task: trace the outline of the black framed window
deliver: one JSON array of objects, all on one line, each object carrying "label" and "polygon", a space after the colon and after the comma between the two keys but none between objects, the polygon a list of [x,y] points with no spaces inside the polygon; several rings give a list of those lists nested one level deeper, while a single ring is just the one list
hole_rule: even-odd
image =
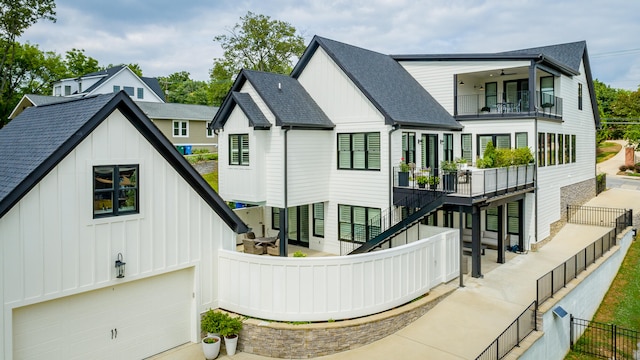
[{"label": "black framed window", "polygon": [[454,221],[453,223],[454,216],[454,212],[450,210],[444,210],[443,213],[443,225],[444,227],[453,228],[454,226]]},{"label": "black framed window", "polygon": [[498,231],[498,209],[497,207],[493,207],[491,208],[487,208],[485,212],[485,229],[488,231]]},{"label": "black framed window", "polygon": [[470,213],[465,213],[465,228],[468,229],[472,229],[473,222],[472,221],[472,214]]},{"label": "black framed window", "polygon": [[432,226],[437,226],[437,212],[433,212],[423,218],[421,222],[422,224]]},{"label": "black framed window", "polygon": [[554,106],[555,101],[554,92],[554,76],[549,76],[540,78],[541,95],[541,100],[540,98],[541,103],[540,105],[544,108],[548,108]]},{"label": "black framed window", "polygon": [[472,146],[472,134],[461,134],[461,154],[463,159],[465,159],[470,165],[473,161]]},{"label": "black framed window", "polygon": [[280,228],[280,209],[275,207],[272,207],[271,210],[271,217],[272,229],[277,230],[281,229]]},{"label": "black framed window", "polygon": [[93,217],[97,218],[124,215],[139,213],[139,165],[103,165],[103,166],[93,166]]},{"label": "black framed window", "polygon": [[249,141],[248,134],[229,134],[229,165],[238,165],[249,166]]},{"label": "black framed window", "polygon": [[482,158],[484,156],[484,152],[488,143],[492,141],[492,143],[496,149],[504,148],[507,149],[511,148],[510,134],[500,134],[496,135],[478,135],[478,156]]},{"label": "black framed window", "polygon": [[524,132],[516,132],[515,135],[516,148],[524,148],[528,147],[528,133]]},{"label": "black framed window", "polygon": [[520,221],[519,222],[520,215],[520,209],[519,202],[511,202],[507,204],[507,233],[512,234],[519,235]]},{"label": "black framed window", "polygon": [[454,160],[453,155],[454,151],[453,138],[453,134],[443,134],[443,160],[446,161],[452,161]]},{"label": "black framed window", "polygon": [[556,163],[556,153],[555,134],[553,133],[547,133],[547,164],[550,165],[555,165]]},{"label": "black framed window", "polygon": [[402,150],[403,158],[405,163],[416,163],[416,145],[415,147],[416,139],[416,134],[413,132],[403,132],[402,135]]},{"label": "black framed window", "polygon": [[339,237],[340,240],[364,242],[380,234],[381,230],[380,216],[381,212],[380,209],[346,205],[338,205]]},{"label": "black framed window", "polygon": [[538,133],[538,142],[537,157],[538,167],[542,167],[545,166],[545,133]]},{"label": "black framed window", "polygon": [[324,203],[313,203],[313,235],[317,237],[324,237],[324,231],[325,227],[324,222]]},{"label": "black framed window", "polygon": [[344,133],[338,135],[338,169],[374,170],[380,170],[380,133]]},{"label": "black framed window", "polygon": [[564,143],[564,162],[565,164],[569,164],[571,161],[570,142],[570,136],[569,134],[565,134],[564,137],[565,138]]},{"label": "black framed window", "polygon": [[579,83],[578,86],[578,109],[581,110],[583,109],[583,88],[581,83]]},{"label": "black framed window", "polygon": [[557,155],[558,164],[560,165],[564,163],[564,138],[563,134],[557,134],[557,147],[558,157]]},{"label": "black framed window", "polygon": [[495,109],[491,111],[496,111],[496,107],[498,102],[497,86],[497,82],[487,82],[489,83],[485,83],[485,106],[490,108],[491,109]]},{"label": "black framed window", "polygon": [[576,162],[576,153],[577,155],[576,148],[576,135],[571,135],[571,162],[574,163]]}]

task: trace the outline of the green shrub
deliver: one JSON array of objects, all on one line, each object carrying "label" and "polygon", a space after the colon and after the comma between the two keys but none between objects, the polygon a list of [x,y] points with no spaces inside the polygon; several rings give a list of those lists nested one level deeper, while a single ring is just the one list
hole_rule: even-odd
[{"label": "green shrub", "polygon": [[210,309],[202,316],[201,323],[201,331],[208,333],[220,333],[222,325],[228,315],[224,313],[214,311],[214,310]]},{"label": "green shrub", "polygon": [[294,252],[293,257],[306,257],[307,255],[307,254],[299,250]]},{"label": "green shrub", "polygon": [[242,319],[237,317],[232,317],[227,314],[223,314],[225,315],[221,323],[219,332],[222,336],[227,337],[231,335],[235,335],[239,334],[243,327]]}]

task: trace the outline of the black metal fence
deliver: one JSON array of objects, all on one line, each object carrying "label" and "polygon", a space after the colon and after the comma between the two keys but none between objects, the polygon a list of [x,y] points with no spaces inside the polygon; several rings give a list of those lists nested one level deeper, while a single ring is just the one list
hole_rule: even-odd
[{"label": "black metal fence", "polygon": [[532,332],[537,330],[536,320],[537,314],[537,305],[535,301],[516,318],[516,320],[509,325],[505,331],[498,336],[475,360],[498,360],[503,358],[514,348],[520,344],[522,340],[528,336]]},{"label": "black metal fence", "polygon": [[610,208],[581,206],[577,205],[567,205],[566,211],[567,221],[569,223],[600,226],[611,227],[615,227],[618,233],[625,229],[628,226],[632,226],[633,213],[631,209]]},{"label": "black metal fence", "polygon": [[607,324],[598,322],[575,318],[571,315],[570,322],[570,346],[573,351],[598,357],[609,359],[638,359],[640,356],[638,349],[638,344],[640,341],[640,334],[638,331],[622,328],[614,324]]},{"label": "black metal fence", "polygon": [[552,296],[561,289],[566,286],[567,283],[575,278],[582,272],[616,244],[616,230],[613,229],[589,245],[557,267],[537,280],[537,303],[541,304]]}]

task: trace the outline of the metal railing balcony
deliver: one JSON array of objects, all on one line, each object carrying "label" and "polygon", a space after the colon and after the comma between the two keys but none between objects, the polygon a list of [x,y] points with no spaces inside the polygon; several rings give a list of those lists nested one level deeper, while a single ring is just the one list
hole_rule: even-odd
[{"label": "metal railing balcony", "polygon": [[[494,96],[488,96],[485,94],[457,95],[455,100],[457,107],[455,115],[460,116],[495,117],[510,117],[526,115],[548,116],[562,117],[562,98],[544,92],[536,91],[535,98],[531,98],[528,91],[519,91],[514,93],[499,93]],[[529,105],[532,100],[534,105],[531,109]]]}]

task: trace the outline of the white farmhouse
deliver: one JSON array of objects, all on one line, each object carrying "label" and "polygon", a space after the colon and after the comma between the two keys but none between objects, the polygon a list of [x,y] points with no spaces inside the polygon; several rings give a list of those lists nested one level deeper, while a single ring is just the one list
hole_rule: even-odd
[{"label": "white farmhouse", "polygon": [[[390,56],[315,36],[290,76],[242,70],[211,126],[218,133],[220,148],[220,195],[226,200],[249,205],[245,221],[264,235],[279,233],[290,243],[336,254],[357,253],[404,244],[402,232],[417,223],[459,228],[472,253],[472,276],[481,276],[480,257],[485,245],[498,249],[498,262],[504,262],[505,249],[529,250],[543,244],[564,221],[566,204],[581,204],[595,195],[595,131],[599,121],[585,41],[495,54],[439,55],[406,55]],[[478,169],[489,141],[497,148],[529,148],[533,156],[532,162],[500,169]],[[433,190],[419,188],[420,179],[433,183]]]}]

